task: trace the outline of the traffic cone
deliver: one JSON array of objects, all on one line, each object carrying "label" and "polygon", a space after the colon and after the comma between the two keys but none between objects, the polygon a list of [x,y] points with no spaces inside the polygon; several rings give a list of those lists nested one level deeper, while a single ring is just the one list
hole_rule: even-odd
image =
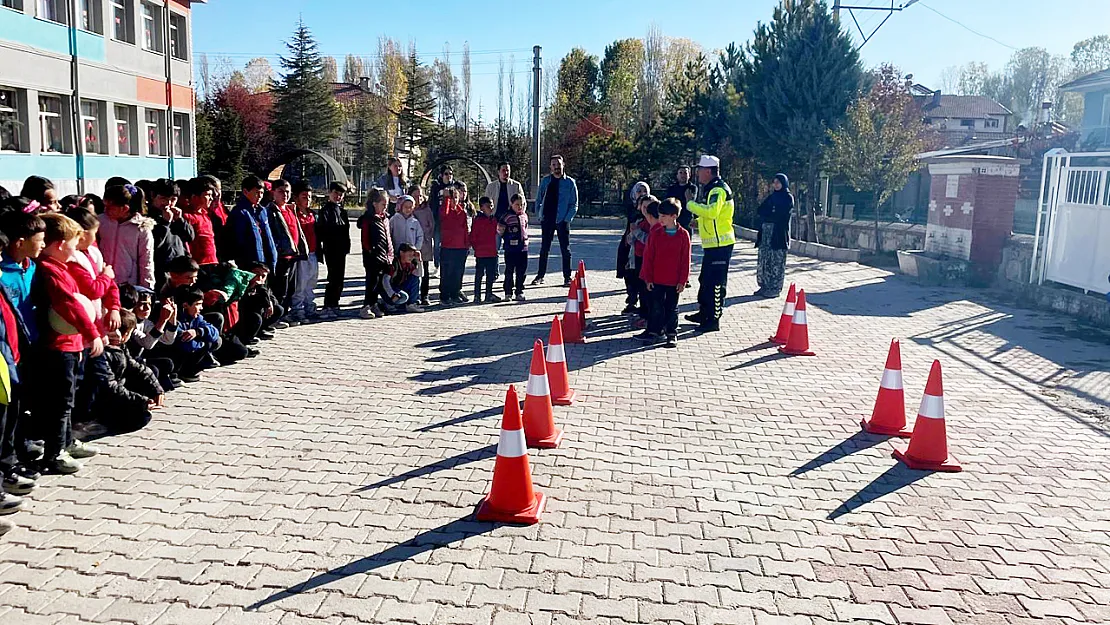
[{"label": "traffic cone", "polygon": [[561,323],[557,315],[552,322],[546,354],[546,367],[552,395],[552,404],[560,406],[572,405],[577,393],[570,388],[568,370],[563,342]]},{"label": "traffic cone", "polygon": [[582,293],[582,310],[586,313],[591,313],[589,291],[587,284],[586,271],[584,260],[579,260],[577,275],[579,279],[579,286]]},{"label": "traffic cone", "polygon": [[805,294],[804,289],[799,289],[797,293],[797,302],[792,318],[789,335],[786,345],[779,348],[779,352],[787,355],[798,356],[814,356],[815,352],[809,351],[808,330],[806,312]]},{"label": "traffic cone", "polygon": [[537,339],[534,345],[529,377],[526,388],[523,421],[528,446],[538,448],[557,448],[562,438],[562,432],[555,425],[554,421],[551,396],[542,341]]},{"label": "traffic cone", "polygon": [[790,328],[795,310],[796,300],[796,286],[793,282],[790,286],[784,307],[781,315],[776,334],[768,339],[769,341],[780,345],[785,345],[788,340],[790,332]]},{"label": "traffic cone", "polygon": [[477,508],[476,521],[530,524],[537,523],[546,503],[544,494],[534,490],[528,460],[518,397],[514,386],[510,386],[506,395],[502,427],[499,439],[491,489],[489,493]]},{"label": "traffic cone", "polygon": [[940,361],[934,361],[908,446],[904,446],[900,443],[895,443],[894,457],[913,469],[952,472],[960,472],[962,468],[956,459],[949,455],[947,445],[941,368]]},{"label": "traffic cone", "polygon": [[584,291],[581,287],[580,279],[576,276],[572,281],[572,286],[575,290],[575,296],[578,304],[580,325],[584,333],[588,325],[584,303]]},{"label": "traffic cone", "polygon": [[585,343],[579,310],[578,301],[576,293],[576,285],[572,282],[568,296],[562,321],[563,323],[564,339],[566,343]]},{"label": "traffic cone", "polygon": [[891,343],[877,398],[870,418],[864,418],[861,422],[863,429],[870,433],[890,436],[909,437],[911,432],[906,423],[903,385],[899,343],[896,338]]}]

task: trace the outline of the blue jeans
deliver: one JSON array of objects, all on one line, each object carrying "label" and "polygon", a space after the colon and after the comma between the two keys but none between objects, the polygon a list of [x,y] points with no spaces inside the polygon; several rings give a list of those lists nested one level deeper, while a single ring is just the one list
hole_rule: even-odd
[{"label": "blue jeans", "polygon": [[391,312],[402,312],[406,305],[419,303],[421,283],[420,278],[414,275],[410,275],[401,285],[395,289],[401,297],[395,302],[383,294],[381,298],[381,306],[385,309]]}]

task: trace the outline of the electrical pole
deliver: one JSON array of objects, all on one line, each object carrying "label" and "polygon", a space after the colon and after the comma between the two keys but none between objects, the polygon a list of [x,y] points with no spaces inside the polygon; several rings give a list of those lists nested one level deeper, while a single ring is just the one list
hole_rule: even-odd
[{"label": "electrical pole", "polygon": [[840,15],[841,4],[841,0],[834,0],[833,7],[833,14],[835,19],[839,21]]},{"label": "electrical pole", "polygon": [[533,49],[534,55],[533,78],[533,102],[532,147],[531,196],[536,202],[540,173],[540,148],[540,121],[541,99],[542,69],[541,46],[536,45]]},{"label": "electrical pole", "polygon": [[[895,0],[889,0],[889,6],[871,5],[866,6],[844,5],[841,0],[834,0],[832,8],[834,18],[839,22],[840,15],[842,9],[847,10],[860,35],[863,39],[857,49],[862,48],[895,13],[906,9],[921,0],[906,0],[900,5],[895,4]],[[865,32],[856,17],[855,11],[875,11],[887,13],[884,19],[869,33]]]}]

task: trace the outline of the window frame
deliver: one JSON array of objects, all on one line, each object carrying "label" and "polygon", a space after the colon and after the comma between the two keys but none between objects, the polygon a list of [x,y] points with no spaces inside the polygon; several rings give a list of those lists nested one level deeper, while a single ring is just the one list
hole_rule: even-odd
[{"label": "window frame", "polygon": [[[144,111],[144,134],[146,146],[146,156],[164,158],[168,156],[166,136],[165,110],[161,109],[146,108]],[[155,152],[151,150],[152,128],[156,128],[157,132],[155,136],[157,140],[159,150]],[[153,113],[155,121],[149,119]]]},{"label": "window frame", "polygon": [[976,127],[975,123],[975,119],[960,118],[959,122],[960,128],[968,128],[973,129]]},{"label": "window frame", "polygon": [[1000,120],[996,118],[987,118],[984,122],[984,128],[993,129],[998,129],[1001,127]]},{"label": "window frame", "polygon": [[[140,18],[142,21],[140,30],[142,37],[141,47],[145,50],[154,53],[161,54],[165,54],[165,35],[163,31],[162,16],[161,12],[165,8],[148,2],[144,1],[140,3]],[[148,21],[152,27],[151,35],[149,42],[147,35],[147,27]],[[148,16],[148,9],[150,13]]]},{"label": "window frame", "polygon": [[[136,34],[134,22],[134,3],[130,0],[110,0],[112,27],[111,38],[115,41],[131,45],[135,45],[136,41]],[[117,10],[123,10],[123,21],[117,30],[116,14]],[[123,38],[118,37],[120,28],[124,31],[125,37]]]},{"label": "window frame", "polygon": [[22,13],[24,12],[24,5],[23,0],[0,0],[0,8],[4,8]]},{"label": "window frame", "polygon": [[[46,21],[67,26],[69,25],[65,2],[69,0],[38,0],[36,8],[36,17]],[[48,16],[47,13],[53,14],[54,16]]]},{"label": "window frame", "polygon": [[169,26],[170,32],[167,38],[171,55],[174,59],[187,62],[190,57],[188,30],[188,18],[182,14],[170,11],[169,16]]},{"label": "window frame", "polygon": [[[71,150],[67,149],[66,124],[66,97],[56,94],[38,93],[38,116],[40,136],[40,142],[39,146],[41,154],[72,154]],[[58,128],[60,146],[58,150],[53,149],[53,143],[48,149],[47,142],[50,134],[49,130],[51,120],[55,120]],[[58,104],[58,112],[46,110],[44,103],[48,100],[55,100]]]},{"label": "window frame", "polygon": [[80,13],[78,17],[80,30],[87,32],[103,36],[104,32],[103,5],[103,0],[80,0],[78,7]]},{"label": "window frame", "polygon": [[14,87],[0,86],[0,92],[10,93],[10,106],[0,105],[0,113],[10,114],[12,121],[12,127],[11,132],[15,149],[5,148],[0,134],[0,152],[13,153],[29,153],[29,143],[26,139],[26,119],[25,114],[26,104],[21,90]]},{"label": "window frame", "polygon": [[[106,103],[100,101],[88,99],[83,99],[79,102],[81,125],[81,138],[85,154],[105,155],[109,153],[106,141]],[[96,132],[95,145],[90,149],[88,138],[89,125],[90,119]],[[86,106],[91,106],[93,111],[92,116],[87,113]]]},{"label": "window frame", "polygon": [[[174,157],[192,158],[191,132],[191,116],[186,112],[180,112],[176,111],[172,113],[171,132],[171,139],[173,154]],[[183,122],[179,124],[179,118]],[[180,139],[180,151],[178,143]]]},{"label": "window frame", "polygon": [[[113,105],[113,126],[115,133],[116,156],[139,156],[137,116],[137,107],[130,105],[117,103]],[[120,129],[121,123],[126,131],[127,143],[126,150],[121,149],[120,140]]]}]

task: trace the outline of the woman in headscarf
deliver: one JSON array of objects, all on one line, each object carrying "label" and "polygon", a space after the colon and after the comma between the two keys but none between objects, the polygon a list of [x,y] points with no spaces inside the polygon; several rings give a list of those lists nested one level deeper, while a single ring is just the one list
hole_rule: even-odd
[{"label": "woman in headscarf", "polygon": [[640,181],[633,184],[629,192],[625,206],[626,210],[626,228],[619,243],[617,253],[617,277],[625,279],[626,289],[626,306],[623,310],[622,314],[632,314],[638,312],[638,290],[635,286],[638,276],[633,268],[629,267],[630,261],[634,260],[631,249],[626,240],[632,224],[639,220],[641,215],[638,209],[638,202],[640,198],[649,195],[651,191],[648,183]]},{"label": "woman in headscarf", "polygon": [[758,251],[758,257],[756,277],[760,288],[754,295],[770,299],[778,297],[783,287],[788,246],[790,220],[794,205],[794,199],[789,190],[789,179],[784,173],[775,174],[772,184],[772,193],[763,201],[758,210],[760,224],[756,244]]}]

